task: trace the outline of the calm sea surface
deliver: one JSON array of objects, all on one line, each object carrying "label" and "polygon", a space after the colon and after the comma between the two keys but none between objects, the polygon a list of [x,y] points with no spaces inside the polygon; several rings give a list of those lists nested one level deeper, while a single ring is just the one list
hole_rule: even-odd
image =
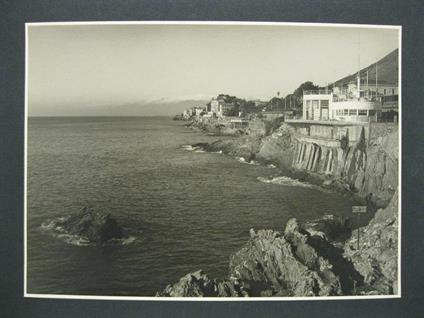
[{"label": "calm sea surface", "polygon": [[[249,238],[249,229],[270,228],[280,230],[291,216],[303,220],[327,214],[348,215],[352,203],[338,194],[295,184],[281,185],[260,182],[257,177],[267,177],[278,173],[274,168],[240,163],[235,158],[215,153],[203,153],[184,150],[182,146],[199,142],[210,142],[218,138],[188,130],[181,122],[162,117],[92,118],[29,118],[28,138],[28,293],[41,293],[149,296],[190,272],[202,269],[212,277],[224,277],[227,273],[229,256],[240,248]],[[128,244],[97,247],[71,244],[42,228],[42,224],[52,219],[69,215],[88,205],[99,209],[108,208],[120,224],[136,233],[135,240]]]}]

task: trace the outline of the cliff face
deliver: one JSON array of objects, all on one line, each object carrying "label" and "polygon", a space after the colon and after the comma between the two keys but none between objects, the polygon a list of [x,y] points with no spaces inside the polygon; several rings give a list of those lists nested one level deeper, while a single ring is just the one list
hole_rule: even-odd
[{"label": "cliff face", "polygon": [[[393,196],[398,184],[398,130],[386,130],[370,140],[365,140],[364,131],[358,141],[354,144],[335,142],[326,143],[312,137],[306,138],[295,133],[294,128],[286,124],[281,124],[277,130],[268,122],[260,124],[261,119],[255,119],[252,127],[245,131],[238,131],[238,135],[245,134],[234,139],[220,140],[208,145],[202,145],[205,150],[212,151],[222,151],[227,154],[242,157],[249,161],[256,160],[277,165],[282,171],[299,172],[332,185],[336,188],[351,192],[368,203],[372,203],[379,207],[385,207]],[[208,131],[213,131],[220,125],[219,121],[211,119],[207,126],[199,125]],[[220,128],[221,135],[227,128]],[[275,131],[270,135],[266,135],[269,131]]]},{"label": "cliff face", "polygon": [[284,170],[288,169],[310,173],[316,176],[335,181],[364,199],[370,200],[379,206],[386,206],[394,193],[398,182],[398,138],[397,131],[393,131],[368,142],[363,138],[354,145],[343,147],[339,144],[328,146],[314,142],[311,138],[307,140],[297,137],[294,133],[293,129],[286,125],[282,125],[279,130],[263,140],[262,144],[255,158],[275,163]]},{"label": "cliff face", "polygon": [[267,162],[271,162],[277,165],[280,169],[285,170],[292,169],[292,164],[295,153],[296,145],[296,141],[294,137],[294,131],[290,126],[286,125],[282,125],[278,130],[271,135],[263,139],[261,146],[255,156],[259,160]]},{"label": "cliff face", "polygon": [[[344,256],[352,261],[355,268],[364,278],[364,283],[368,286],[372,286],[371,293],[382,294],[388,294],[397,293],[398,273],[397,263],[398,257],[398,193],[397,190],[389,205],[384,209],[378,210],[375,216],[368,225],[353,231],[352,235],[346,242],[344,248]],[[359,245],[358,250],[358,231],[360,232]]]}]

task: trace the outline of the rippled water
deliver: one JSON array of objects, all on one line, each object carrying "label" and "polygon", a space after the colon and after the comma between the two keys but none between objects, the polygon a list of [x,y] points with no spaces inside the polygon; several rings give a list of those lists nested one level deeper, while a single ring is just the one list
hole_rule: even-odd
[{"label": "rippled water", "polygon": [[[351,203],[339,194],[282,179],[271,182],[265,181],[277,173],[275,168],[242,163],[237,159],[222,154],[200,152],[183,146],[201,142],[211,142],[217,138],[183,128],[183,122],[173,121],[168,118],[100,118],[30,118],[28,134],[28,293],[45,293],[150,296],[188,272],[203,269],[212,277],[223,277],[227,274],[229,256],[236,251],[248,240],[250,228],[268,228],[281,230],[288,218],[309,219],[325,214],[349,214]],[[139,233],[134,241],[127,245],[93,246],[78,246],[53,236],[40,225],[54,218],[64,217],[86,205],[109,209],[121,225]]]}]

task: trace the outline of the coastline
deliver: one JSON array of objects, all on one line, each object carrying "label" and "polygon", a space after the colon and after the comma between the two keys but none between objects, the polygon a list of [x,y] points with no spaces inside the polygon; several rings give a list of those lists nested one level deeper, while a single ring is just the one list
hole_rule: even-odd
[{"label": "coastline", "polygon": [[[280,177],[289,177],[302,182],[306,182],[325,188],[337,191],[354,198],[357,203],[367,206],[373,217],[367,225],[356,229],[352,225],[352,220],[345,220],[329,215],[301,224],[295,219],[289,220],[282,232],[269,230],[250,230],[250,238],[246,245],[230,257],[228,278],[223,280],[210,279],[202,270],[188,274],[180,279],[177,283],[168,285],[163,291],[157,293],[157,296],[190,296],[233,297],[266,296],[270,297],[293,296],[378,295],[396,295],[398,290],[397,273],[398,191],[375,186],[375,171],[366,171],[381,164],[381,153],[384,152],[383,161],[384,166],[382,178],[397,178],[397,171],[387,171],[397,166],[397,157],[391,167],[386,161],[394,159],[389,155],[396,154],[396,147],[386,147],[396,136],[390,132],[366,143],[362,141],[343,151],[341,174],[326,174],[299,168],[298,142],[292,129],[286,123],[268,123],[261,119],[255,119],[254,129],[245,129],[229,130],[223,123],[210,120],[206,123],[193,120],[185,126],[218,136],[233,136],[210,143],[195,144],[191,146],[210,152],[221,152],[228,155],[241,158],[248,162],[274,166],[278,169]],[[357,241],[358,231],[361,236],[361,243]],[[357,184],[363,186],[358,190]],[[375,193],[368,192],[371,188]]]}]

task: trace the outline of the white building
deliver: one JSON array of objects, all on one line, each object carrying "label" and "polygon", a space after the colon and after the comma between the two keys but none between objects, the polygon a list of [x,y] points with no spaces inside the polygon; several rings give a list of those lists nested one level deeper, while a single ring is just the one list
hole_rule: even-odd
[{"label": "white building", "polygon": [[314,91],[303,91],[303,120],[330,120],[330,108],[332,103],[333,95],[330,91],[326,90],[318,90]]},{"label": "white building", "polygon": [[201,116],[204,111],[204,108],[200,107],[195,107],[194,110],[196,116]]},{"label": "white building", "polygon": [[215,114],[219,117],[222,117],[223,113],[222,106],[222,102],[215,98],[213,98],[210,103],[211,105],[211,112]]},{"label": "white building", "polygon": [[381,111],[381,101],[371,101],[362,97],[358,98],[344,99],[339,99],[338,96],[327,90],[320,90],[316,91],[305,91],[303,97],[303,120],[342,120],[352,122],[360,122],[377,121],[378,116]]}]

